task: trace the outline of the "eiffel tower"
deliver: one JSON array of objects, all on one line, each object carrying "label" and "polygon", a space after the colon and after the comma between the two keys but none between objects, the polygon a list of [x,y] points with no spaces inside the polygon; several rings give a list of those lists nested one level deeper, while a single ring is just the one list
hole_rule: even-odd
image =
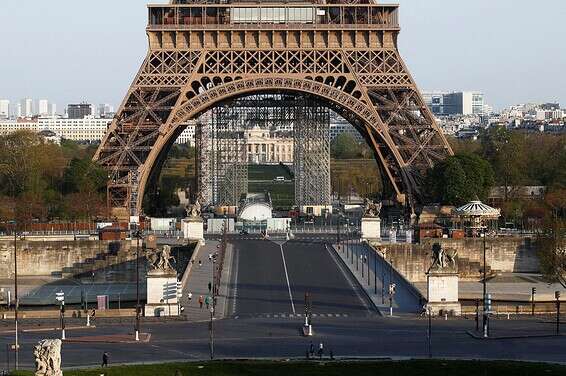
[{"label": "eiffel tower", "polygon": [[399,22],[399,5],[381,4],[376,0],[260,1],[256,2],[171,0],[170,4],[149,4],[147,33],[149,40],[149,51],[95,156],[95,160],[109,172],[108,204],[113,216],[122,219],[140,215],[143,195],[151,175],[160,170],[169,149],[189,121],[218,105],[239,97],[265,93],[287,93],[313,97],[345,118],[361,133],[373,151],[380,167],[379,172],[389,188],[392,198],[412,208],[422,196],[423,174],[437,162],[452,154],[450,147],[426,105],[398,50]]}]

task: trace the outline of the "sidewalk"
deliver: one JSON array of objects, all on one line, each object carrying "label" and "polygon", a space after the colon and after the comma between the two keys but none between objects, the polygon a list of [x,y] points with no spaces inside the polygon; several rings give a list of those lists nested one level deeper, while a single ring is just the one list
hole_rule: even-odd
[{"label": "sidewalk", "polygon": [[[370,247],[360,243],[346,244],[346,242],[341,244],[340,250],[336,245],[333,246],[337,254],[343,261],[374,304],[378,309],[382,315],[389,315],[389,286],[391,282],[396,283],[396,293],[393,299],[393,313],[416,313],[420,312],[422,305],[420,299],[415,289],[411,286],[387,263]],[[366,262],[362,262],[363,255]]]},{"label": "sidewalk", "polygon": [[[213,264],[209,259],[209,254],[214,254],[217,250],[218,241],[212,241],[208,240],[205,246],[200,247],[197,254],[194,258],[194,263],[188,277],[186,285],[183,290],[183,296],[181,299],[181,304],[184,308],[184,314],[190,322],[210,321],[210,310],[207,309],[204,303],[201,309],[199,302],[199,295],[204,299],[208,296],[212,296],[208,289],[208,285],[212,280]],[[224,313],[226,301],[229,270],[231,265],[232,246],[228,243],[224,264],[220,287],[214,319],[220,319],[224,317]],[[190,291],[192,294],[192,299],[189,303],[188,296]],[[199,267],[199,261],[203,263]]]}]

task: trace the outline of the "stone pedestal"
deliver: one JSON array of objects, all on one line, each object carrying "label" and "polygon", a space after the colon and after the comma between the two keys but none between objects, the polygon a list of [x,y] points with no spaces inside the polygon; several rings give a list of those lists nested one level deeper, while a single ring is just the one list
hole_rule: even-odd
[{"label": "stone pedestal", "polygon": [[177,276],[175,271],[171,270],[172,271],[152,271],[147,274],[147,303],[145,306],[145,316],[149,317],[164,316],[179,316],[179,304],[177,296]]},{"label": "stone pedestal", "polygon": [[190,240],[194,240],[204,242],[204,221],[200,218],[187,218],[182,220],[182,229],[184,238]]},{"label": "stone pedestal", "polygon": [[459,276],[457,272],[432,271],[427,274],[427,289],[428,301],[427,308],[431,309],[433,315],[443,315],[445,314],[457,316],[461,316],[461,305],[459,302],[459,290],[458,286],[459,280]]},{"label": "stone pedestal", "polygon": [[380,218],[376,217],[368,217],[362,219],[361,224],[361,232],[363,240],[372,241],[379,241],[381,238],[381,222]]}]

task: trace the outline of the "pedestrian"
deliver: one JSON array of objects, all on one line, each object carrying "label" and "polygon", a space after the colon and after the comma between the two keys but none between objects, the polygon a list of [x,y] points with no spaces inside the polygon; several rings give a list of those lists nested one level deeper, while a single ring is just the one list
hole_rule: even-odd
[{"label": "pedestrian", "polygon": [[322,342],[319,345],[318,354],[320,359],[322,359],[324,352],[324,346]]},{"label": "pedestrian", "polygon": [[210,300],[210,296],[207,296],[205,300],[205,302],[207,310],[209,309],[209,306],[211,302]]},{"label": "pedestrian", "polygon": [[105,351],[103,354],[102,359],[102,368],[107,367],[108,367],[109,357],[109,353]]},{"label": "pedestrian", "polygon": [[91,317],[90,319],[93,323],[96,317],[96,311],[94,308],[91,313]]},{"label": "pedestrian", "polygon": [[312,342],[311,340],[309,350],[310,355],[311,359],[314,355],[315,350],[314,348],[314,344]]},{"label": "pedestrian", "polygon": [[202,267],[202,262],[200,259],[198,263],[199,267]]},{"label": "pedestrian", "polygon": [[192,301],[192,297],[193,295],[190,291],[188,294],[188,301],[191,302]]},{"label": "pedestrian", "polygon": [[202,309],[203,308],[204,298],[201,294],[199,297],[198,303],[199,302],[200,309]]},{"label": "pedestrian", "polygon": [[212,289],[212,285],[210,281],[208,284],[208,289],[209,293],[210,293]]}]

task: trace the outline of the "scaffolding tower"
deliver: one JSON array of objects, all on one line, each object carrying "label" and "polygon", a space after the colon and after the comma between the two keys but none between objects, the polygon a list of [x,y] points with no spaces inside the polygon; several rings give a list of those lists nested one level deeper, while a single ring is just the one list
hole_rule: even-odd
[{"label": "scaffolding tower", "polygon": [[330,160],[330,110],[308,97],[284,94],[258,94],[237,99],[216,107],[200,117],[196,132],[197,155],[199,156],[198,171],[199,188],[205,205],[222,206],[238,206],[241,199],[248,191],[248,164],[254,162],[249,160],[245,131],[255,127],[287,134],[294,139],[293,163],[295,180],[295,202],[298,207],[331,205]]},{"label": "scaffolding tower", "polygon": [[297,107],[298,114],[294,129],[294,162],[295,184],[295,198],[296,206],[301,210],[310,207],[328,207],[331,203],[330,156],[330,110],[309,98],[302,98]]}]

